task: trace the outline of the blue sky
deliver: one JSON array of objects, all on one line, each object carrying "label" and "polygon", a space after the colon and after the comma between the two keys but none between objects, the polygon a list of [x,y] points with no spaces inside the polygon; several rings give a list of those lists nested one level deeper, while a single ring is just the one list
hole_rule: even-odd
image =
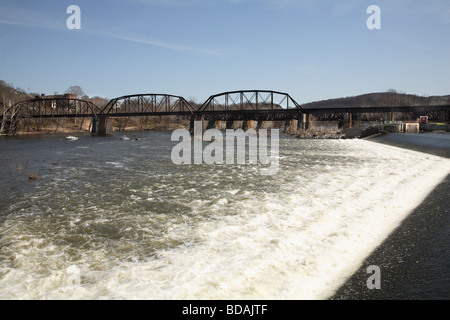
[{"label": "blue sky", "polygon": [[[37,1],[1,0],[0,5],[0,79],[29,91],[49,94],[62,93],[72,85],[80,85],[87,95],[110,98],[137,93],[163,93],[179,95],[202,102],[212,94],[241,89],[263,89],[287,92],[299,103],[387,90],[392,88],[403,92],[422,95],[450,95],[450,2],[446,0],[400,0],[392,1],[370,0],[280,0],[81,0]],[[68,5],[78,5],[81,10],[81,30],[70,30],[65,26],[70,14],[66,13]],[[369,30],[365,24],[370,15],[366,11],[369,5],[378,5],[381,9],[381,30]]]}]

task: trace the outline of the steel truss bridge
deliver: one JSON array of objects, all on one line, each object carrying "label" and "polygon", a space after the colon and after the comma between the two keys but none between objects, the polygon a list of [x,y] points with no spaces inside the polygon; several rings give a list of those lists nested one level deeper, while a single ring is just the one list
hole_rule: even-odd
[{"label": "steel truss bridge", "polygon": [[1,116],[1,124],[0,133],[15,133],[20,119],[82,118],[92,118],[91,132],[100,135],[106,133],[107,119],[111,118],[132,117],[148,117],[177,116],[191,120],[191,127],[194,120],[221,121],[227,121],[227,126],[234,121],[243,121],[245,127],[246,120],[263,121],[285,121],[298,120],[298,128],[308,129],[308,124],[312,118],[323,121],[330,121],[347,119],[362,120],[369,114],[383,114],[388,117],[394,114],[401,114],[416,118],[420,116],[429,116],[430,120],[441,121],[450,121],[450,105],[402,106],[342,107],[342,106],[308,109],[301,106],[288,93],[268,90],[242,90],[219,93],[211,96],[199,107],[192,106],[187,100],[180,96],[165,94],[138,94],[124,96],[112,99],[102,108],[89,101],[67,97],[39,97],[19,102],[6,109]]}]

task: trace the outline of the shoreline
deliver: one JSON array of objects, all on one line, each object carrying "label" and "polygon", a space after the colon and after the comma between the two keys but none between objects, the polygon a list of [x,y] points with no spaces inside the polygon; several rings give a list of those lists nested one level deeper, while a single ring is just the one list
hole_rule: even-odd
[{"label": "shoreline", "polygon": [[[447,300],[450,296],[450,239],[449,235],[450,217],[450,198],[448,197],[450,188],[450,173],[379,247],[366,258],[359,270],[352,275],[328,300]],[[443,157],[450,158],[450,134],[443,135],[426,133],[410,135],[406,134],[389,134],[370,139],[370,141],[427,153]],[[381,276],[381,289],[368,290],[367,281],[371,274],[367,273],[367,268],[372,265],[380,266]]]},{"label": "shoreline", "polygon": [[390,133],[374,137],[367,140],[392,146],[426,153],[450,159],[450,133],[446,132],[442,133],[431,132],[429,133],[416,133],[412,134],[404,133]]}]

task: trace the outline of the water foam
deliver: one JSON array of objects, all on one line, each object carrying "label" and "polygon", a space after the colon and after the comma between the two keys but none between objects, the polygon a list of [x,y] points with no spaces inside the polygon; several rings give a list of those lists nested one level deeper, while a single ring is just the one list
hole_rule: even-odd
[{"label": "water foam", "polygon": [[[315,192],[305,199],[305,194],[291,195],[289,200],[279,199],[273,194],[265,194],[263,199],[250,199],[240,203],[242,209],[240,214],[215,220],[202,222],[195,229],[202,242],[198,245],[160,253],[158,261],[151,261],[141,265],[133,265],[131,275],[125,288],[117,287],[118,297],[129,298],[137,294],[135,290],[129,290],[133,283],[141,288],[143,284],[149,282],[141,297],[220,299],[322,299],[331,295],[344,280],[359,267],[364,258],[392,232],[401,222],[449,172],[449,161],[407,151],[366,144],[366,152],[378,153],[389,151],[389,155],[378,160],[375,168],[362,165],[358,170],[343,170],[332,175],[328,173],[316,176],[307,189]],[[382,162],[388,160],[388,165]]]},{"label": "water foam", "polygon": [[[50,238],[32,229],[30,235],[23,234],[22,226],[32,221],[33,217],[22,220],[17,216],[1,225],[2,246],[10,253],[14,252],[8,264],[2,263],[0,270],[0,297],[5,299],[24,298],[40,299],[44,298],[145,299],[326,299],[353,273],[360,267],[363,261],[403,220],[450,171],[450,162],[446,159],[364,141],[321,142],[314,154],[300,148],[302,142],[288,141],[293,146],[285,149],[278,181],[266,182],[276,184],[275,189],[264,183],[251,188],[252,184],[244,168],[234,168],[237,182],[229,181],[221,173],[210,171],[211,177],[202,176],[187,193],[172,198],[169,194],[180,191],[174,186],[156,185],[142,191],[143,196],[130,195],[133,204],[152,201],[186,202],[191,211],[178,215],[119,215],[93,208],[99,215],[91,221],[75,217],[68,217],[59,233],[69,233],[69,228],[92,228],[114,225],[114,221],[123,221],[126,226],[117,232],[122,234],[140,232],[140,237],[116,242],[106,237],[105,242],[122,248],[120,255],[99,240],[84,249],[77,250],[59,246]],[[146,258],[138,258],[134,252],[146,238],[177,245],[165,245]],[[165,226],[157,233],[147,219],[153,219],[152,223]],[[123,253],[128,245],[129,255]]]}]

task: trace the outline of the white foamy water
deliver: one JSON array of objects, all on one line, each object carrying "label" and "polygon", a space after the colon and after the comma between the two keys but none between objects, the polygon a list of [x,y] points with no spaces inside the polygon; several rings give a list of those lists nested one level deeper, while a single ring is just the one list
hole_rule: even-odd
[{"label": "white foamy water", "polygon": [[[36,189],[32,199],[19,199],[8,207],[9,215],[3,219],[0,228],[0,299],[324,299],[329,298],[349,276],[361,267],[363,261],[408,215],[450,171],[450,161],[443,158],[360,140],[330,141],[312,141],[284,139],[280,143],[280,172],[277,176],[263,177],[254,166],[196,166],[180,167],[157,165],[143,162],[155,151],[154,147],[135,161],[112,157],[100,165],[86,158],[78,173],[63,167],[45,177],[48,188]],[[108,169],[107,181],[100,183],[94,173]],[[170,151],[164,150],[151,161],[166,157],[170,159]],[[67,181],[59,174],[71,172]]]}]

